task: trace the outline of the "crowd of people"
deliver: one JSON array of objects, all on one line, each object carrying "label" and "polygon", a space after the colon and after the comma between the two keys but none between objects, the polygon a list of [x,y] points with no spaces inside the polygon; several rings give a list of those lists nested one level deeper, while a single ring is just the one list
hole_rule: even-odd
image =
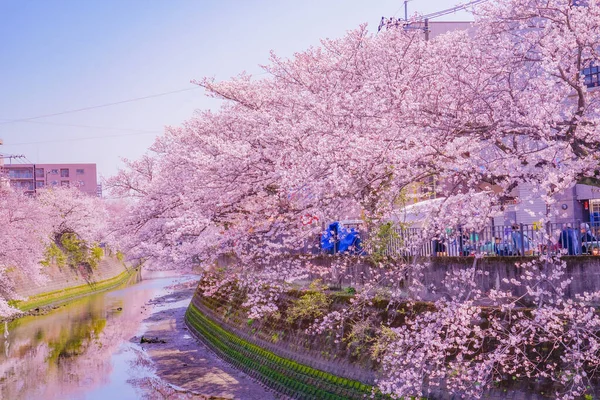
[{"label": "crowd of people", "polygon": [[480,233],[464,232],[453,238],[449,237],[433,240],[432,253],[437,256],[452,255],[471,256],[477,254],[504,256],[522,256],[540,254],[548,251],[556,253],[564,253],[568,255],[600,255],[600,242],[598,235],[594,234],[588,223],[581,223],[579,230],[573,228],[571,224],[566,224],[557,231],[558,235],[556,243],[549,246],[541,230],[517,224],[511,226],[491,228],[493,230]]},{"label": "crowd of people", "polygon": [[[486,256],[527,256],[548,253],[563,253],[567,255],[600,255],[600,235],[592,230],[589,223],[581,223],[578,229],[573,228],[571,223],[558,226],[554,230],[556,240],[552,243],[548,243],[546,232],[541,226],[517,224],[489,227],[480,232],[447,229],[437,238],[432,241],[430,250],[426,250],[424,254],[436,256],[473,256],[477,254],[482,254]],[[362,244],[362,238],[358,228],[347,228],[337,222],[332,224],[321,234],[317,252],[333,253],[346,252],[353,254],[365,254],[369,252]],[[396,230],[397,241],[401,246],[392,246],[387,253],[392,253],[400,251],[405,238],[404,231]],[[420,236],[412,232],[411,236]]]}]

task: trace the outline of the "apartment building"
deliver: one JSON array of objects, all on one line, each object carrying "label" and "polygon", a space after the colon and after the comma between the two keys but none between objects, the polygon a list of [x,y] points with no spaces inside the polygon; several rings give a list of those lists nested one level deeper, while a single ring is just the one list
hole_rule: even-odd
[{"label": "apartment building", "polygon": [[47,187],[75,187],[93,196],[101,196],[101,192],[98,191],[97,173],[96,164],[88,163],[83,164],[5,164],[0,167],[1,175],[9,181],[10,186],[17,190],[21,190],[27,193],[33,193],[37,190]]},{"label": "apartment building", "polygon": [[[4,175],[0,173],[0,188],[7,187],[9,187],[9,181]],[[4,165],[4,156],[1,152],[0,155],[0,171]],[[0,147],[3,143],[3,141],[1,138],[0,141]]]}]

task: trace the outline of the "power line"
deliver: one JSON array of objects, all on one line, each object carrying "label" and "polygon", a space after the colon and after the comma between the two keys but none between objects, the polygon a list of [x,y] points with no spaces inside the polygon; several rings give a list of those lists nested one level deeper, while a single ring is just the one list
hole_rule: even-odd
[{"label": "power line", "polygon": [[23,155],[19,155],[1,154],[0,152],[0,159],[14,159],[26,157]]},{"label": "power line", "polygon": [[468,7],[473,6],[487,2],[488,0],[473,0],[473,1],[447,9],[432,13],[425,15],[424,15],[420,18],[427,19],[431,19],[446,15],[458,11],[465,9]]},{"label": "power line", "polygon": [[[486,2],[490,0],[473,0],[469,2],[447,9],[424,15],[418,16],[418,19],[427,21],[431,19],[450,14],[458,11],[463,10],[471,6],[475,6]],[[394,16],[388,19],[389,18],[382,17],[378,28],[378,32],[384,27],[404,27],[405,29],[412,24],[407,21],[402,19],[396,18],[394,13]]]},{"label": "power line", "polygon": [[143,135],[152,134],[157,135],[163,133],[159,131],[149,131],[145,132],[141,132],[128,134],[110,135],[99,136],[89,137],[85,137],[65,139],[60,139],[40,141],[32,142],[10,143],[4,143],[5,146],[30,145],[35,144],[56,143],[61,142],[66,142],[86,140],[100,139],[109,138],[122,137]]},{"label": "power line", "polygon": [[[399,11],[405,8],[405,5],[403,5],[395,11],[392,16],[393,17],[395,17]],[[413,0],[408,0],[404,3],[409,2]]]},{"label": "power line", "polygon": [[[78,124],[58,123],[46,121],[32,121],[20,121],[26,123],[30,123],[43,125],[58,126],[73,127],[90,129],[109,130],[126,131],[142,133],[157,133],[157,131],[142,130],[140,129],[128,128],[112,127],[102,126],[84,125]],[[0,119],[0,121],[13,122],[13,120]]]},{"label": "power line", "polygon": [[9,159],[9,165],[11,165],[13,164],[13,160],[15,160],[15,164],[23,164],[25,163],[21,160],[25,158],[25,156],[23,155],[9,155],[2,158]]},{"label": "power line", "polygon": [[0,125],[2,125],[19,122],[25,122],[44,118],[85,111],[117,105],[163,96],[178,93],[199,89],[201,87],[191,87],[193,88],[188,88],[155,94],[141,97],[135,98],[92,106],[48,114],[32,117],[17,119],[13,119],[3,121],[5,122],[0,122]]}]

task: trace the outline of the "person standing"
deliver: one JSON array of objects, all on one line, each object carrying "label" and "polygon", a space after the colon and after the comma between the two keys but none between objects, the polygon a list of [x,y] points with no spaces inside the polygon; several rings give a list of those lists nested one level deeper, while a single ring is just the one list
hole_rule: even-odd
[{"label": "person standing", "polygon": [[591,232],[589,224],[585,223],[581,223],[580,228],[580,238],[582,250],[582,254],[591,254],[592,247],[592,243],[597,240]]},{"label": "person standing", "polygon": [[511,236],[513,244],[513,249],[515,249],[517,254],[517,255],[522,256],[526,253],[524,252],[525,248],[525,239],[522,235],[522,233],[520,230],[520,226],[517,224],[513,224],[511,228],[512,229]]},{"label": "person standing", "polygon": [[563,228],[563,229],[559,238],[559,243],[562,248],[567,250],[567,255],[577,255],[581,253],[581,248],[579,244],[579,238],[574,229],[568,224]]}]

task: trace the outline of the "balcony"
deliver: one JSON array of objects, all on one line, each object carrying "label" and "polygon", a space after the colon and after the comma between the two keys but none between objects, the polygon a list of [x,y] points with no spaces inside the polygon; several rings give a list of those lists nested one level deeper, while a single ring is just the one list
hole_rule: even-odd
[{"label": "balcony", "polygon": [[33,179],[33,175],[32,171],[28,170],[9,170],[8,177],[11,179]]}]

